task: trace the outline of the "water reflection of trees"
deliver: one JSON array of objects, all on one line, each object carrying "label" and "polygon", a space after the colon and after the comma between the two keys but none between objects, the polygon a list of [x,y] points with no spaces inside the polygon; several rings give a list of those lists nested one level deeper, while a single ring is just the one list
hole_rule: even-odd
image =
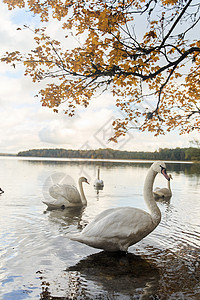
[{"label": "water reflection of trees", "polygon": [[[59,161],[54,160],[42,159],[37,158],[37,160],[28,160],[28,157],[27,160],[20,160],[20,162],[24,163],[42,165],[50,165],[55,166],[64,165],[84,167],[85,166],[97,166],[108,168],[106,169],[114,168],[123,167],[121,168],[128,167],[132,167],[149,168],[153,161],[134,161],[120,160],[122,161],[114,160],[98,160],[100,159],[92,160],[84,160],[75,159],[67,161],[63,160]],[[167,162],[167,167],[170,171],[174,171],[178,173],[182,172],[189,175],[192,174],[200,174],[200,164],[198,163],[191,163],[171,162]]]},{"label": "water reflection of trees", "polygon": [[189,164],[185,163],[167,163],[168,169],[169,169],[177,173],[178,174],[182,173],[186,175],[195,175],[199,176],[200,174],[200,164],[196,163]]}]

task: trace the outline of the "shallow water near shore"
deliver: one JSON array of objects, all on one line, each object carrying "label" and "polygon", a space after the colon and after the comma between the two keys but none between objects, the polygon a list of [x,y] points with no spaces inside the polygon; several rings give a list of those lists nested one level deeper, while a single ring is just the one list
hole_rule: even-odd
[{"label": "shallow water near shore", "polygon": [[[147,210],[143,197],[143,188],[145,176],[152,162],[144,162],[68,161],[56,161],[45,159],[28,159],[0,157],[0,187],[5,191],[0,197],[0,300],[40,299],[175,299],[200,299],[200,171],[200,165],[183,163],[167,163],[168,173],[172,174],[173,179],[171,183],[173,195],[170,199],[157,201],[162,214],[162,219],[159,225],[151,234],[135,245],[129,248],[128,254],[118,253],[107,253],[67,239],[66,234],[71,231],[75,232],[80,230],[85,226],[100,212],[107,208],[123,206],[132,206]],[[91,185],[83,185],[88,202],[87,207],[78,209],[48,210],[46,206],[42,201],[48,196],[48,186],[60,180],[77,183],[79,176],[86,176]],[[97,176],[97,166],[101,166],[100,176],[105,185],[102,191],[94,190],[93,183]],[[155,186],[166,187],[167,183],[163,176],[159,174],[155,181]]]}]

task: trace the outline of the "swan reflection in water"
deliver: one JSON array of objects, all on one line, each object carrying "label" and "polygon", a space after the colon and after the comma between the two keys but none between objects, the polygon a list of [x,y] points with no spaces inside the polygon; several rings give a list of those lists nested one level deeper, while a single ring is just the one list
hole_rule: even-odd
[{"label": "swan reflection in water", "polygon": [[104,187],[98,186],[100,187],[94,186],[94,190],[95,190],[98,197],[97,196],[97,200],[99,200],[99,195],[101,190],[102,192],[103,188]]},{"label": "swan reflection in water", "polygon": [[172,196],[169,196],[167,197],[162,198],[164,197],[158,197],[155,199],[157,203],[160,203],[166,206],[167,208],[170,204]]},{"label": "swan reflection in water", "polygon": [[66,226],[69,227],[70,225],[74,225],[78,228],[82,228],[83,227],[79,224],[82,220],[82,215],[85,209],[85,207],[67,207],[69,208],[61,209],[53,209],[47,208],[44,212],[44,214],[48,214],[49,219],[52,221],[52,222],[61,224],[63,228],[64,227]]},{"label": "swan reflection in water", "polygon": [[81,290],[81,281],[86,279],[88,283],[91,282],[100,288],[99,292],[104,294],[107,293],[111,294],[115,293],[123,295],[136,295],[140,296],[140,299],[147,299],[147,297],[155,295],[157,291],[159,280],[159,272],[157,268],[144,259],[137,255],[130,253],[125,254],[120,252],[111,253],[102,251],[102,252],[91,255],[81,260],[77,264],[66,269],[69,273],[69,277],[76,287],[77,288],[75,281],[79,281]]}]

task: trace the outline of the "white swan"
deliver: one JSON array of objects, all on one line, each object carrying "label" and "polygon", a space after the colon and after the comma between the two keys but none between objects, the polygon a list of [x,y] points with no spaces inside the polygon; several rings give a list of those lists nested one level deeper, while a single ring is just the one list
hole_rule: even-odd
[{"label": "white swan", "polygon": [[100,168],[98,168],[97,173],[97,178],[94,183],[94,187],[98,189],[100,189],[104,187],[104,183],[103,180],[100,179]]},{"label": "white swan", "polygon": [[156,174],[161,172],[167,180],[171,179],[167,176],[165,163],[158,161],[153,163],[148,172],[144,185],[144,198],[149,209],[150,213],[137,208],[129,207],[124,207],[107,209],[96,216],[94,220],[90,223],[79,233],[67,234],[67,237],[71,239],[88,245],[92,247],[102,249],[106,251],[127,251],[128,247],[136,243],[142,239],[155,229],[160,222],[161,218],[161,213],[153,197],[153,185]]},{"label": "white swan", "polygon": [[45,204],[51,209],[60,208],[72,207],[77,206],[83,206],[87,204],[87,202],[83,189],[82,183],[84,182],[89,184],[89,183],[85,177],[80,177],[78,181],[78,182],[80,193],[79,192],[77,188],[73,185],[65,184],[56,184],[50,187],[49,189],[49,193],[53,199],[49,200],[41,201]]},{"label": "white swan", "polygon": [[[156,187],[153,193],[154,197],[157,198],[168,198],[172,196],[172,193],[170,184],[170,180],[168,180],[168,188],[162,188]],[[173,179],[171,174],[169,174],[169,178],[172,179]]]}]

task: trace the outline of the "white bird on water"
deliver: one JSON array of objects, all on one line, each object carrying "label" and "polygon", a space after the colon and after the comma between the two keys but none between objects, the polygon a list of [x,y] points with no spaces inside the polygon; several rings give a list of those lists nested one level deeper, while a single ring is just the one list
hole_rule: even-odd
[{"label": "white bird on water", "polygon": [[170,180],[169,176],[167,175],[165,163],[160,161],[156,161],[151,166],[147,174],[144,185],[144,199],[149,209],[150,213],[134,207],[123,207],[107,209],[96,216],[93,221],[86,226],[82,231],[83,232],[67,234],[68,238],[85,244],[89,246],[107,251],[115,252],[116,251],[127,251],[128,247],[138,242],[154,230],[160,222],[161,218],[161,213],[153,197],[153,185],[156,175],[159,173],[163,174],[166,179]]},{"label": "white bird on water", "polygon": [[41,201],[48,206],[48,208],[52,209],[63,208],[79,206],[83,206],[87,205],[87,201],[84,193],[82,183],[84,182],[88,184],[90,184],[89,183],[85,177],[80,177],[78,181],[78,183],[80,192],[80,194],[76,186],[67,184],[55,184],[49,188],[49,193],[53,199],[49,199],[44,201]]},{"label": "white bird on water", "polygon": [[100,189],[104,187],[104,184],[103,180],[100,179],[100,168],[98,168],[97,173],[97,178],[94,183],[94,186],[96,189]]},{"label": "white bird on water", "polygon": [[169,176],[170,180],[169,179],[168,182],[168,187],[166,188],[162,188],[156,187],[153,193],[154,197],[157,198],[169,198],[173,195],[172,194],[170,183],[171,178],[172,179],[173,179],[171,174],[169,174]]}]

